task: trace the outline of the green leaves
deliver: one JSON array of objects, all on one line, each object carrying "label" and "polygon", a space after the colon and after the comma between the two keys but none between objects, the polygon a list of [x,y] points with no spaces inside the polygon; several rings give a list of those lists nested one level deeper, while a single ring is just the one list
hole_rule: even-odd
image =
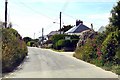
[{"label": "green leaves", "polygon": [[[71,48],[75,48],[79,38],[80,37],[76,35],[72,35],[60,34],[56,34],[58,35],[53,35],[50,40],[51,40],[53,44],[53,48],[56,49],[63,49],[61,48],[66,47],[69,48],[67,47]],[[65,40],[65,37],[70,37],[70,40]]]},{"label": "green leaves", "polygon": [[23,60],[27,53],[28,52],[27,47],[25,43],[22,39],[19,33],[15,30],[11,28],[4,28],[6,29],[2,29],[2,44],[3,42],[2,47],[2,71],[5,72],[11,71]]},{"label": "green leaves", "polygon": [[[110,22],[106,29],[106,31],[102,33],[100,33],[96,36],[94,40],[89,40],[91,39],[86,40],[85,44],[83,45],[82,45],[76,49],[76,53],[73,55],[76,57],[86,61],[89,61],[94,64],[98,66],[102,66],[104,69],[113,71],[114,72],[118,74],[120,74],[120,1],[118,1],[117,5],[114,7],[113,8],[111,12],[112,16],[110,19]],[[97,46],[92,45],[94,44]],[[95,55],[98,54],[97,56]],[[97,47],[97,51],[96,49]],[[94,57],[91,57],[92,56]]]},{"label": "green leaves", "polygon": [[118,1],[116,6],[112,8],[114,9],[111,10],[112,17],[110,18],[110,22],[112,25],[113,26],[116,28],[118,28],[120,31],[120,1]]}]

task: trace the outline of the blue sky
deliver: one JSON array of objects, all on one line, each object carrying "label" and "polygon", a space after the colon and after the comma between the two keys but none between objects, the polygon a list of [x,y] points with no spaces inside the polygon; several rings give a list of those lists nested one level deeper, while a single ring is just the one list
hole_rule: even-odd
[{"label": "blue sky", "polygon": [[[23,37],[28,36],[33,38],[35,32],[35,36],[36,38],[40,36],[41,36],[42,28],[44,28],[44,34],[47,34],[52,31],[60,29],[59,28],[59,16],[60,10],[62,13],[62,23],[64,23],[64,25],[70,25],[68,24],[75,25],[76,18],[77,19],[83,20],[84,24],[90,27],[90,24],[93,23],[94,28],[96,31],[102,26],[104,26],[108,24],[109,22],[110,12],[114,5],[115,7],[117,0],[8,0],[8,22],[12,22],[13,24],[13,28],[15,28]],[[6,0],[0,0],[0,20],[3,21],[4,21],[4,1]],[[56,22],[56,24],[53,24],[53,22]]]}]

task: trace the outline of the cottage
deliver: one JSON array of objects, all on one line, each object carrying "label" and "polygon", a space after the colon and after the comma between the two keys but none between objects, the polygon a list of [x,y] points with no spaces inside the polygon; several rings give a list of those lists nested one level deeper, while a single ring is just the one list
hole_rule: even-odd
[{"label": "cottage", "polygon": [[[91,30],[92,29],[83,24],[83,21],[77,20],[76,21],[76,26],[75,26],[66,32],[65,33],[69,35],[81,35],[82,32],[85,31]],[[93,26],[92,27],[93,29]]]},{"label": "cottage", "polygon": [[[60,31],[52,31],[47,35],[48,39],[52,36],[58,34],[60,34]],[[61,31],[61,34],[63,34],[63,31]]]}]

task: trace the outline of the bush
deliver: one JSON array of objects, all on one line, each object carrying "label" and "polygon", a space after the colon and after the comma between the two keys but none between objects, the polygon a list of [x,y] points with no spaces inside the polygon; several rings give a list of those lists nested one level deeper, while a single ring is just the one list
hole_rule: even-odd
[{"label": "bush", "polygon": [[67,40],[62,39],[57,42],[56,43],[56,48],[59,50],[63,49],[65,51],[74,51],[76,47],[78,40],[79,39],[75,39]]},{"label": "bush", "polygon": [[15,67],[19,65],[25,57],[27,55],[28,51],[26,44],[23,40],[19,33],[15,30],[11,28],[7,29],[7,28],[3,29],[2,30],[2,71],[3,73],[6,72],[12,71]]},{"label": "bush", "polygon": [[77,47],[77,49],[75,51],[76,54],[74,56],[78,57],[78,58],[83,60],[86,61],[91,62],[89,61],[95,58],[97,58],[96,49],[97,45],[96,47],[95,40],[87,39],[85,44],[83,45],[85,46]]},{"label": "bush", "polygon": [[[74,45],[74,47],[77,43],[78,38],[79,40],[79,36],[75,35],[71,35],[61,34],[57,35],[59,34],[55,35],[54,35],[49,39],[51,40],[53,44],[53,48],[56,49],[61,49],[61,47],[69,47]],[[65,37],[70,37],[70,40],[65,40]],[[75,40],[74,41],[74,39],[75,39]],[[75,45],[75,43],[76,43],[76,44]]]},{"label": "bush", "polygon": [[28,43],[27,41],[27,46],[34,47],[38,47],[38,43],[34,41],[29,41]]},{"label": "bush", "polygon": [[79,40],[80,39],[72,39],[71,41],[72,43],[72,45],[75,49],[77,45],[77,44]]},{"label": "bush", "polygon": [[115,55],[116,55],[116,51],[118,46],[118,42],[116,32],[111,32],[113,33],[109,34],[105,40],[102,45],[102,49],[103,57],[102,57],[105,62],[110,61],[114,61]]},{"label": "bush", "polygon": [[[88,61],[90,60],[90,62],[107,70],[110,70],[118,74],[120,74],[120,22],[119,24],[120,20],[119,12],[120,10],[120,1],[118,1],[117,6],[115,6],[111,12],[112,13],[112,17],[110,18],[110,22],[106,28],[106,31],[102,33],[99,33],[95,40],[91,41],[93,40],[88,40],[85,42],[84,40],[84,44],[80,43],[77,45],[81,45],[77,47],[76,52],[73,56],[74,56],[83,60]],[[92,58],[91,56],[92,54]],[[117,14],[119,15],[116,15]]]},{"label": "bush", "polygon": [[59,50],[63,48],[64,47],[70,47],[71,45],[71,44],[70,40],[66,40],[62,39],[57,42],[56,43],[57,50],[58,48]]},{"label": "bush", "polygon": [[24,40],[26,44],[30,41],[32,41],[32,38],[28,37],[24,37],[23,40]]},{"label": "bush", "polygon": [[27,41],[27,46],[31,46],[30,40],[28,43]]},{"label": "bush", "polygon": [[107,37],[106,33],[98,33],[98,35],[96,37],[96,41],[97,45],[101,45],[106,38]]}]

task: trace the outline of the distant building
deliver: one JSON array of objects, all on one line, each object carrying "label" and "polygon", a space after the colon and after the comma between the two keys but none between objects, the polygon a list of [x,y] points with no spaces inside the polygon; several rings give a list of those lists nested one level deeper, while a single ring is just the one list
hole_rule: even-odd
[{"label": "distant building", "polygon": [[43,36],[39,37],[39,42],[43,42],[41,41],[45,42],[47,39],[48,41],[47,35],[45,35],[42,37]]},{"label": "distant building", "polygon": [[[46,36],[48,36],[48,40],[51,36],[58,34],[60,34],[60,31],[52,31]],[[62,34],[65,32],[61,31],[61,35]]]},{"label": "distant building", "polygon": [[79,20],[76,20],[76,26],[75,26],[64,33],[71,35],[75,35],[73,34],[78,35],[82,35],[80,34],[84,31],[93,30],[93,25],[91,25],[92,27],[92,29],[83,24],[83,21]]},{"label": "distant building", "polygon": [[98,31],[99,32],[101,33],[107,29],[103,26],[101,26]]}]

